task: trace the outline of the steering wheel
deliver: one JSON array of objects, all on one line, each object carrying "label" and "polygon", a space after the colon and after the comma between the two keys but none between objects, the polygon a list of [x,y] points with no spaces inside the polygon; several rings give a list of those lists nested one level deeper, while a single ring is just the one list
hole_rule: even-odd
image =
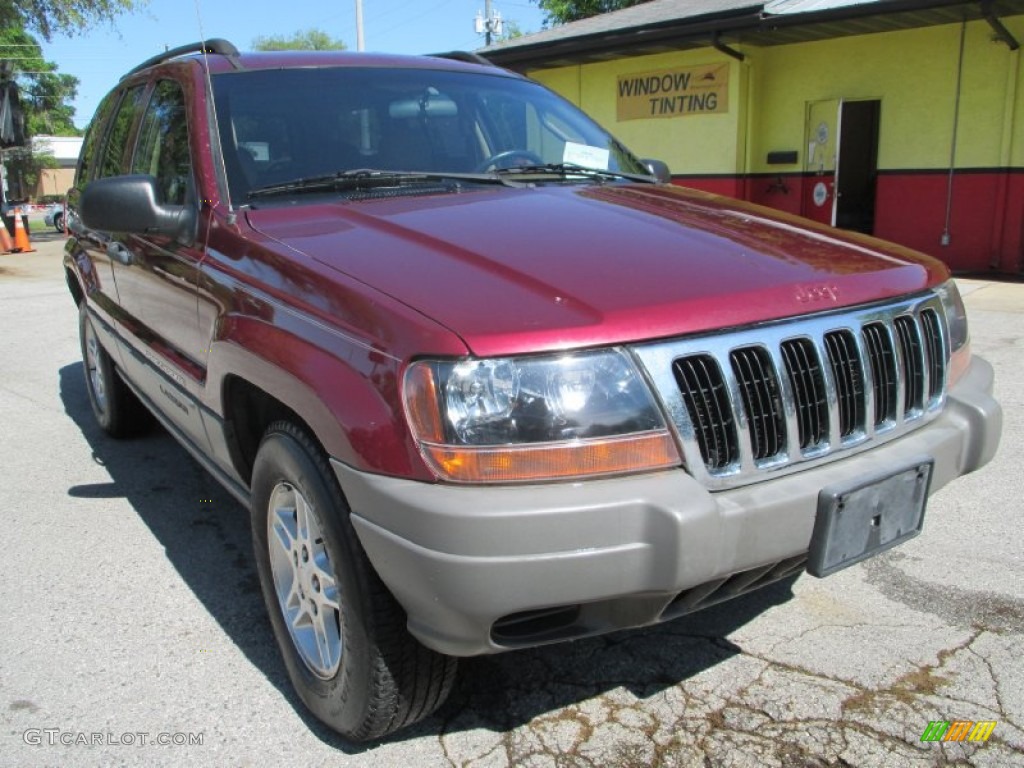
[{"label": "steering wheel", "polygon": [[511,149],[494,154],[477,166],[476,172],[482,173],[492,169],[501,169],[522,166],[543,165],[544,161],[540,156],[530,150],[520,149]]}]

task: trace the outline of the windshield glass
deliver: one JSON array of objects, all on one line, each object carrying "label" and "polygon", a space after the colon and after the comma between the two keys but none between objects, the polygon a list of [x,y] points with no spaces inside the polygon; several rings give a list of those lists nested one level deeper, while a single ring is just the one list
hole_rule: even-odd
[{"label": "windshield glass", "polygon": [[423,69],[337,67],[244,71],[216,75],[213,81],[220,133],[231,196],[236,204],[246,203],[249,191],[298,179],[322,176],[363,168],[395,172],[482,173],[515,167],[560,164],[646,175],[649,171],[617,141],[571,104],[533,82],[498,75]]}]

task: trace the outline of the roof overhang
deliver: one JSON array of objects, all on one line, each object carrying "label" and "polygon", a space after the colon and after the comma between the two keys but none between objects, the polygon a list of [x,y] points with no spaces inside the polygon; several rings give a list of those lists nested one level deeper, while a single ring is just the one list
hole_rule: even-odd
[{"label": "roof overhang", "polygon": [[496,64],[518,70],[563,66],[711,46],[716,43],[731,45],[773,46],[900,30],[919,28],[984,19],[990,22],[1001,17],[1024,14],[1024,0],[989,0],[980,2],[960,0],[889,0],[858,2],[842,2],[838,0],[786,0],[778,3],[761,3],[745,8],[701,16],[694,16],[600,32],[595,34],[571,34],[571,25],[564,27],[568,34],[531,43],[530,36],[482,51],[483,55]]}]

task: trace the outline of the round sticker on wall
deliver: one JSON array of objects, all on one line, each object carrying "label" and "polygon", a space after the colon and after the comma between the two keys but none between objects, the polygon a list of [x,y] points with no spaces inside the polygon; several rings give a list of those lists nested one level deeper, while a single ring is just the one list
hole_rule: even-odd
[{"label": "round sticker on wall", "polygon": [[818,182],[813,189],[813,201],[816,206],[820,207],[824,205],[828,198],[828,190],[826,184],[823,182]]},{"label": "round sticker on wall", "polygon": [[829,127],[826,121],[821,121],[817,128],[817,142],[822,145],[827,144],[829,136]]}]

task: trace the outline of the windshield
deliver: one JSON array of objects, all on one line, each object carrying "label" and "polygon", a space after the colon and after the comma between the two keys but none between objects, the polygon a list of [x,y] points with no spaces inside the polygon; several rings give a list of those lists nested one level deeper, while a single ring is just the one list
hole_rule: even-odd
[{"label": "windshield", "polygon": [[401,172],[476,174],[511,168],[556,164],[647,175],[647,169],[617,141],[571,104],[533,82],[497,75],[424,69],[338,67],[245,71],[216,75],[213,80],[219,127],[231,197],[236,204],[246,203],[251,191],[300,179],[320,177],[358,169]]}]

